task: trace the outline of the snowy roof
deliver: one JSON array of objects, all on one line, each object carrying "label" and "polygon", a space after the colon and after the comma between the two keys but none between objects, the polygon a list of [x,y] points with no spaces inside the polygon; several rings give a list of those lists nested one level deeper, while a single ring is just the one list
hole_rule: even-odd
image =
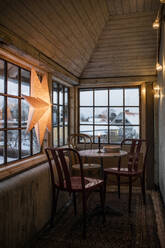
[{"label": "snowy roof", "polygon": [[[139,124],[139,113],[135,113],[127,111],[125,111],[125,116],[126,124],[130,124],[134,125]],[[122,124],[123,122],[123,112],[120,112],[111,123],[112,125],[117,124]]]}]

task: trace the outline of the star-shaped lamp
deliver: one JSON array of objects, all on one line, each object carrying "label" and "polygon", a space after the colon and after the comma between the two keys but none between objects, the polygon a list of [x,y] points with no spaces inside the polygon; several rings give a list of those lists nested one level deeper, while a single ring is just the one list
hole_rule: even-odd
[{"label": "star-shaped lamp", "polygon": [[51,130],[51,105],[49,92],[47,74],[45,73],[41,83],[36,72],[32,67],[31,74],[31,96],[28,96],[22,95],[27,102],[28,102],[30,106],[28,118],[27,129],[28,133],[33,127],[35,127],[35,131],[36,133],[37,139],[40,145],[42,144],[46,129],[47,127],[50,132]]}]

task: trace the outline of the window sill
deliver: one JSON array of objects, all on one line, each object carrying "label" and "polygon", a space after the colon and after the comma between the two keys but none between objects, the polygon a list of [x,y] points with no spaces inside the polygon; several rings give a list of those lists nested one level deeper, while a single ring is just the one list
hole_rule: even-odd
[{"label": "window sill", "polygon": [[8,166],[4,167],[0,169],[0,181],[4,180],[5,179],[13,176],[27,170],[32,168],[43,163],[47,161],[47,158],[45,154],[38,154],[40,155],[36,155],[24,160],[18,161]]}]

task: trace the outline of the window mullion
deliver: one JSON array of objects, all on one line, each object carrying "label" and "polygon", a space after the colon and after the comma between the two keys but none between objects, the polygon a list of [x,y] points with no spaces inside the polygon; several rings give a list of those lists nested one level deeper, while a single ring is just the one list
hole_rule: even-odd
[{"label": "window mullion", "polygon": [[111,116],[109,116],[110,102],[110,90],[108,87],[108,145],[110,142],[110,133],[109,128],[110,130],[109,117]]},{"label": "window mullion", "polygon": [[127,138],[125,136],[125,88],[123,88],[123,139]]},{"label": "window mullion", "polygon": [[64,127],[65,121],[65,113],[64,109],[65,105],[65,90],[64,85],[62,89],[63,89],[63,146],[65,143],[65,125]]},{"label": "window mullion", "polygon": [[[19,98],[18,101],[18,125],[20,129],[21,127],[21,98]],[[19,66],[18,73],[18,96],[21,96],[21,70]],[[21,129],[17,132],[19,133],[18,146],[18,154],[20,160],[21,157]]]},{"label": "window mullion", "polygon": [[95,91],[93,88],[93,143],[96,143],[95,130]]},{"label": "window mullion", "polygon": [[59,128],[60,123],[59,118],[60,120],[59,115],[60,112],[59,109],[60,111],[59,106],[59,84],[57,84],[57,132],[58,130],[57,137],[57,146],[60,146],[60,132],[59,134],[60,130],[60,126]]},{"label": "window mullion", "polygon": [[[7,63],[5,60],[4,67],[4,93],[7,94],[7,82],[8,78],[7,67]],[[4,163],[7,163],[7,129],[4,133]],[[5,96],[4,99],[4,128],[7,128],[7,96]]]}]

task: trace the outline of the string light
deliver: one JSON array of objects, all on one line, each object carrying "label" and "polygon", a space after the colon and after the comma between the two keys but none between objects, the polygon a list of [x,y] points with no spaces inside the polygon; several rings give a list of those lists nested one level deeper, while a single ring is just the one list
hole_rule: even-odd
[{"label": "string light", "polygon": [[152,27],[153,25],[153,29],[159,29],[160,25],[159,18],[156,18],[155,22],[154,20]]},{"label": "string light", "polygon": [[158,63],[156,63],[156,69],[158,72],[162,71],[162,65],[161,65]]},{"label": "string light", "polygon": [[[158,72],[162,71],[162,66],[163,65],[159,64],[159,31],[161,19],[162,6],[161,4],[158,10],[157,16],[154,22],[153,21],[153,26],[152,24],[153,29],[155,29],[157,33],[156,48],[156,71]],[[164,1],[165,3],[165,0]]]}]

